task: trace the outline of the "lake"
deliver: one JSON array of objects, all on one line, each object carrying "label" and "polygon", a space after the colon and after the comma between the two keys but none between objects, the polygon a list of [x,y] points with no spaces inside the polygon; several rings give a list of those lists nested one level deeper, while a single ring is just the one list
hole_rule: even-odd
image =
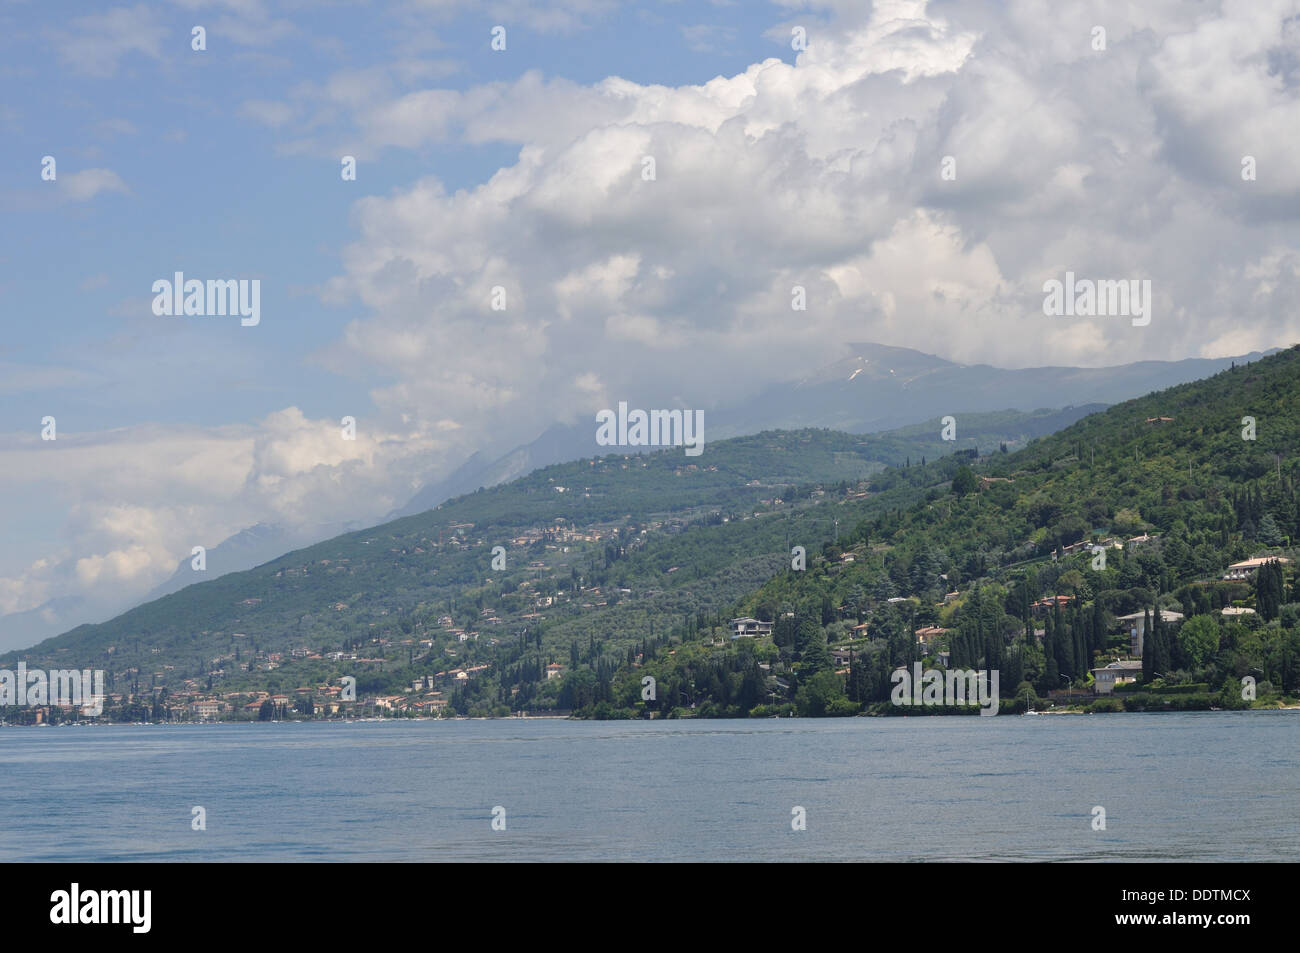
[{"label": "lake", "polygon": [[[0,844],[7,860],[90,861],[736,861],[965,860],[1300,861],[1300,711],[1019,717],[942,717],[624,722],[529,720],[196,725],[0,729]],[[205,809],[206,830],[191,829],[195,806]],[[1105,830],[1094,830],[1094,806],[1105,808]],[[495,807],[504,809],[504,831],[492,828]],[[791,828],[800,806],[807,829]]]}]

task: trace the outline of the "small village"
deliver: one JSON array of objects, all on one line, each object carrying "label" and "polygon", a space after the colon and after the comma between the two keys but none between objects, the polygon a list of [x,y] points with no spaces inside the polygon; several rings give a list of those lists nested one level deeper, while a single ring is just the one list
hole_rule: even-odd
[{"label": "small village", "polygon": [[[292,691],[213,691],[198,678],[184,678],[177,687],[105,693],[102,716],[90,719],[74,705],[52,705],[28,709],[0,724],[50,724],[118,721],[180,723],[463,717],[448,707],[453,693],[492,670],[488,662],[446,668],[413,678],[400,692],[358,693],[355,675],[299,686]],[[501,636],[485,634],[503,622],[495,610],[486,607],[479,612],[480,631],[468,631],[447,614],[437,618],[437,634],[416,634],[403,638],[373,637],[362,650],[319,652],[302,645],[285,652],[236,652],[212,658],[208,684],[233,670],[269,673],[299,663],[360,672],[418,653],[430,653],[442,642],[446,658],[471,654],[480,641],[489,649],[499,645]],[[1110,629],[1113,647],[1123,638],[1124,649],[1113,649],[1106,663],[1090,668],[1086,680],[1047,693],[1046,710],[1075,711],[1090,699],[1111,694],[1141,679],[1149,611],[1114,616]],[[570,602],[587,611],[608,605],[608,598],[600,585],[538,594],[532,581],[524,580],[518,589],[529,594],[533,611],[519,614],[525,621],[545,618],[543,611]],[[614,527],[585,530],[540,528],[523,532],[510,540],[516,547],[544,547],[568,553],[568,545],[599,542],[616,534]],[[951,628],[927,623],[914,629],[916,659],[949,669]],[[843,642],[829,647],[834,674],[848,677],[854,656],[865,649],[871,622],[854,623]],[[1160,537],[1145,533],[1125,539],[1102,537],[1061,547],[1051,560],[1111,549],[1130,549],[1156,543]],[[1201,583],[1246,582],[1266,563],[1290,564],[1288,556],[1264,555],[1230,564],[1218,577]],[[775,622],[744,616],[732,618],[726,626],[730,641],[771,639]],[[1060,593],[1037,600],[1030,607],[1036,621],[1073,605],[1076,597]],[[773,659],[759,664],[772,689],[782,689],[791,666]],[[1225,622],[1257,614],[1254,607],[1233,605],[1217,610]],[[956,590],[946,592],[931,613],[960,605],[964,594]],[[553,660],[543,667],[547,683],[562,679],[569,667]],[[543,708],[535,712],[515,711],[510,717],[567,717],[571,712]],[[1184,613],[1161,608],[1160,622],[1173,628],[1183,621]],[[917,608],[917,597],[890,596],[883,602]],[[117,674],[128,682],[138,680],[140,672],[132,667]],[[849,551],[838,556],[841,567],[851,565],[858,556]],[[153,674],[155,683],[165,678],[171,665]],[[1035,626],[1034,637],[1041,645],[1046,629]],[[529,568],[544,571],[547,563],[537,560]],[[234,640],[248,640],[246,633],[234,633]],[[465,545],[461,536],[454,536],[452,545]],[[473,526],[452,527],[462,533]]]}]

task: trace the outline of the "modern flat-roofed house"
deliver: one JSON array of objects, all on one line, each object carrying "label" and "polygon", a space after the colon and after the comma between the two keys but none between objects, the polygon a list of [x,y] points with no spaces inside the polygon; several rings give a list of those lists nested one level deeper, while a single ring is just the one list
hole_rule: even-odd
[{"label": "modern flat-roofed house", "polygon": [[[1145,634],[1144,629],[1146,615],[1145,611],[1117,617],[1116,621],[1129,631],[1130,637],[1130,653],[1140,659],[1143,655]],[[1167,624],[1180,623],[1184,618],[1183,614],[1170,610],[1160,609],[1161,621]]]},{"label": "modern flat-roofed house", "polygon": [[745,637],[754,637],[771,634],[773,626],[771,622],[764,622],[748,617],[732,619],[730,625],[733,640]]},{"label": "modern flat-roofed house", "polygon": [[1226,619],[1235,618],[1239,618],[1243,616],[1256,614],[1256,610],[1248,607],[1233,607],[1224,607],[1221,611],[1222,617]]},{"label": "modern flat-roofed house", "polygon": [[1106,667],[1091,669],[1095,682],[1094,691],[1098,694],[1112,694],[1116,685],[1136,681],[1138,675],[1142,669],[1142,662],[1138,660],[1121,660],[1109,663]]}]

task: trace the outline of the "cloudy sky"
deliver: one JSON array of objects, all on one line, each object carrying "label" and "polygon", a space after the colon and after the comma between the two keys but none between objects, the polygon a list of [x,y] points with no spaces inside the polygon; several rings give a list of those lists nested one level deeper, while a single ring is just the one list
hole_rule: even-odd
[{"label": "cloudy sky", "polygon": [[[630,396],[707,409],[842,356],[844,341],[872,341],[1009,367],[1232,355],[1296,343],[1300,284],[1300,9],[1294,0],[1095,0],[674,2],[597,0],[181,0],[121,5],[0,1],[0,286],[4,330],[0,342],[0,616],[64,597],[117,600],[148,592],[191,552],[251,525],[377,520],[477,448],[504,449]],[[1043,316],[1043,282],[1071,270],[1081,277],[1152,280],[1152,320]],[[262,320],[153,314],[152,283],[180,271],[192,279],[259,279]],[[341,439],[341,417],[357,418],[357,440]],[[791,311],[793,286],[806,288],[807,311]],[[342,156],[356,157],[356,181],[341,177]],[[40,439],[44,417],[56,418],[57,440]],[[193,50],[194,27],[204,27],[206,50]]]}]

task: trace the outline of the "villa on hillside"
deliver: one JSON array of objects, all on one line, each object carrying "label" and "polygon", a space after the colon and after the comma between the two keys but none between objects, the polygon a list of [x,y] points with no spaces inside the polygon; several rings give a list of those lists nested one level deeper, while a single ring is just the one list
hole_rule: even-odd
[{"label": "villa on hillside", "polygon": [[1264,556],[1238,562],[1230,565],[1222,578],[1226,580],[1241,580],[1246,579],[1257,570],[1269,562],[1276,561],[1284,565],[1290,562],[1288,558],[1277,556]]},{"label": "villa on hillside", "polygon": [[1032,603],[1030,608],[1035,616],[1051,611],[1058,607],[1064,608],[1071,604],[1074,600],[1074,596],[1070,595],[1053,595]]},{"label": "villa on hillside", "polygon": [[[1139,658],[1143,657],[1146,611],[1116,617],[1115,622],[1128,629],[1130,636],[1130,653]],[[1183,614],[1170,610],[1160,609],[1161,621],[1168,625],[1179,623],[1185,618]]]},{"label": "villa on hillside", "polygon": [[945,628],[932,626],[928,626],[916,629],[915,635],[918,645],[924,648],[931,647],[942,636],[948,633],[949,630]]},{"label": "villa on hillside", "polygon": [[742,617],[731,620],[730,625],[733,640],[745,637],[754,637],[771,634],[773,626],[771,622],[765,622],[747,617]]}]

